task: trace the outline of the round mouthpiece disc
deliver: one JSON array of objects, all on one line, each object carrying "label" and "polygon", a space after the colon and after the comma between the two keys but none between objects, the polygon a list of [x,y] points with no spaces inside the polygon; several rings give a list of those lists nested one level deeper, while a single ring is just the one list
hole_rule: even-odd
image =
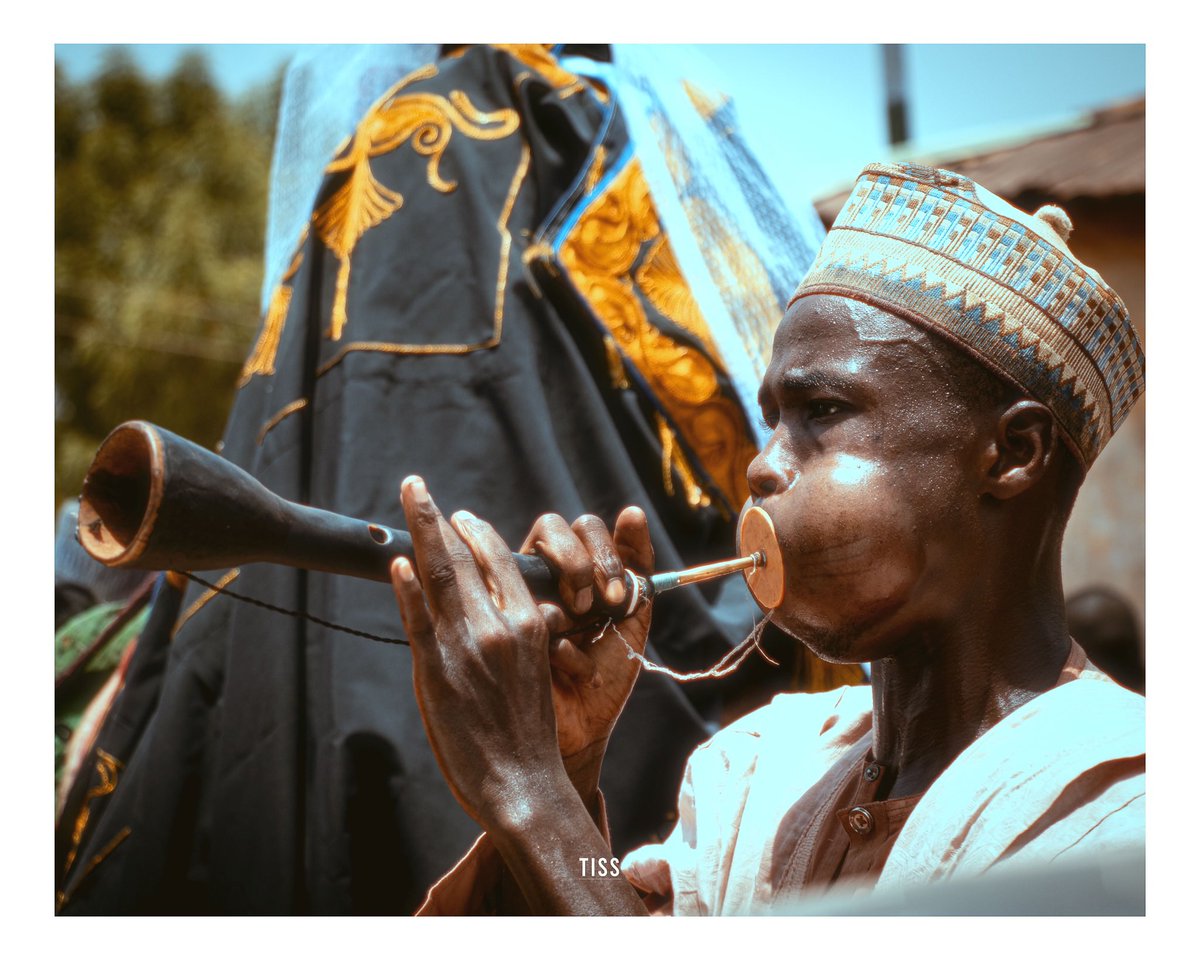
[{"label": "round mouthpiece disc", "polygon": [[782,602],[784,594],[784,575],[782,555],[770,516],[758,506],[752,506],[746,510],[740,522],[738,534],[739,552],[741,556],[749,556],[756,552],[760,552],[765,561],[756,567],[743,571],[748,586],[758,603],[765,609],[775,609]]}]

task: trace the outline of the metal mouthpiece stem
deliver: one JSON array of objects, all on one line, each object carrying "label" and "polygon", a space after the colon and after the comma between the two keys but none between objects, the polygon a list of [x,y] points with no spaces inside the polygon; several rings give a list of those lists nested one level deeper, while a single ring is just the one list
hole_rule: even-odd
[{"label": "metal mouthpiece stem", "polygon": [[647,581],[646,597],[649,599],[665,591],[689,584],[700,582],[748,569],[756,569],[765,564],[765,556],[760,552],[756,552],[746,557],[693,567],[680,571],[662,573],[651,576]]}]

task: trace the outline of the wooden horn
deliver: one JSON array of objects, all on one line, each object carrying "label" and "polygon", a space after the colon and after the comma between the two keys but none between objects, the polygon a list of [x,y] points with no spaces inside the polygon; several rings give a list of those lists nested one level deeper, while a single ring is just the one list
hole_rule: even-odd
[{"label": "wooden horn", "polygon": [[[413,557],[411,537],[407,532],[288,501],[271,492],[248,473],[220,456],[145,420],[130,421],[115,428],[102,443],[85,478],[79,504],[78,541],[91,556],[108,566],[134,569],[198,571],[224,569],[253,562],[266,562],[386,582],[392,561],[397,556]],[[558,600],[556,579],[542,557],[514,554],[522,575],[538,599]]]}]

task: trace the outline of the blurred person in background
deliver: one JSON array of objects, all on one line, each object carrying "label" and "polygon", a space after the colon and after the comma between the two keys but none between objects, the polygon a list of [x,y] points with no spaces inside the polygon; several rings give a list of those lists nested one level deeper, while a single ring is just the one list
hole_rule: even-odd
[{"label": "blurred person in background", "polygon": [[1145,693],[1144,644],[1135,613],[1129,602],[1112,589],[1101,586],[1094,586],[1077,591],[1068,597],[1066,609],[1069,630],[1072,636],[1084,649],[1093,663],[1119,683],[1137,693]]}]

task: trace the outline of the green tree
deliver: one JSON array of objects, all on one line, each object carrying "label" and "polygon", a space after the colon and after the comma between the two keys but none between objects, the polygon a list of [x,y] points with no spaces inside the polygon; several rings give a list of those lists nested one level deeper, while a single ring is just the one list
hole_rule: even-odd
[{"label": "green tree", "polygon": [[197,53],[183,57],[170,75],[158,83],[141,75],[126,52],[115,47],[94,83],[73,85],[55,68],[56,239],[55,306],[56,380],[56,502],[76,494],[96,446],[114,425],[131,418],[149,419],[210,447],[218,440],[231,405],[240,368],[258,330],[263,238],[273,122],[278,106],[280,78],[231,103],[213,83],[205,59]]}]

